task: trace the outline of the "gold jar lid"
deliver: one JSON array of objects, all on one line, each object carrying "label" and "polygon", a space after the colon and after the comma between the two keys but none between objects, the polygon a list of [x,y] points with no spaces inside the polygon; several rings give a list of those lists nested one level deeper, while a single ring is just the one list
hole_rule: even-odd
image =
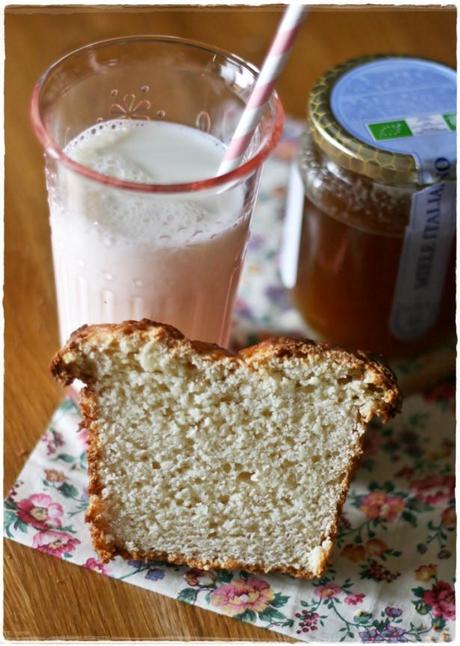
[{"label": "gold jar lid", "polygon": [[[307,119],[311,135],[315,143],[331,159],[341,167],[385,184],[402,185],[419,185],[424,183],[420,178],[420,169],[414,156],[410,154],[386,150],[378,146],[378,141],[374,146],[360,139],[349,132],[340,124],[331,107],[331,95],[334,87],[342,76],[354,68],[374,61],[395,58],[412,58],[407,56],[373,55],[352,59],[333,68],[320,77],[314,86],[309,97]],[[427,63],[434,63],[425,59]]]}]

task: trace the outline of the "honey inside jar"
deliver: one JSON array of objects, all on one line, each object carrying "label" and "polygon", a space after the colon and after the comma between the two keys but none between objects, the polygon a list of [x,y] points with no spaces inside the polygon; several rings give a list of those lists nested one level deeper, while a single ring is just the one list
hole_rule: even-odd
[{"label": "honey inside jar", "polygon": [[413,338],[402,338],[392,330],[391,323],[397,283],[414,193],[426,187],[403,164],[408,160],[396,160],[392,168],[370,167],[372,177],[368,176],[369,162],[356,155],[347,160],[343,144],[338,155],[331,144],[331,129],[327,132],[329,139],[325,145],[315,123],[311,123],[301,143],[299,165],[305,193],[295,283],[291,288],[293,302],[317,338],[352,349],[357,348],[379,352],[391,358],[416,354],[445,339],[454,331],[455,295],[455,263],[454,244],[449,244],[442,275],[437,282],[438,293],[433,296],[432,326]]}]

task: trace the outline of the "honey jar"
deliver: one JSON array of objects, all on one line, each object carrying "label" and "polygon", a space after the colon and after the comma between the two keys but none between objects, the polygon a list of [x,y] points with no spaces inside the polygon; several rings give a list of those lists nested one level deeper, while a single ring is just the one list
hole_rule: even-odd
[{"label": "honey jar", "polygon": [[455,262],[454,258],[456,150],[456,72],[434,61],[396,56],[370,56],[349,61],[332,69],[318,80],[309,97],[306,129],[289,186],[280,273],[295,305],[316,338],[352,349],[357,348],[379,352],[391,358],[411,355],[436,344],[454,329],[455,293]]}]

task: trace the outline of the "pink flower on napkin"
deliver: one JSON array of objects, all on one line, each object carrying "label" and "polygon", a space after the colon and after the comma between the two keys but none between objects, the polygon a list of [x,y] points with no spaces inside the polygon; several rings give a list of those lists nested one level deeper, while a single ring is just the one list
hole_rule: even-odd
[{"label": "pink flower on napkin", "polygon": [[83,567],[100,573],[106,575],[108,574],[107,569],[107,568],[104,563],[94,558],[88,558],[86,562],[83,565]]},{"label": "pink flower on napkin", "polygon": [[380,519],[389,521],[393,521],[404,508],[405,506],[405,501],[401,498],[397,496],[389,495],[387,493],[379,491],[373,491],[364,497],[361,502],[361,510],[365,513],[368,518],[375,519],[379,518]]},{"label": "pink flower on napkin", "polygon": [[339,593],[341,592],[341,588],[337,585],[333,583],[327,583],[327,584],[316,587],[314,594],[322,599],[326,598],[336,598]]},{"label": "pink flower on napkin", "polygon": [[455,593],[453,587],[448,583],[443,581],[439,581],[429,590],[425,591],[423,597],[423,601],[432,608],[433,617],[439,617],[445,619],[455,619]]},{"label": "pink flower on napkin", "polygon": [[65,509],[58,503],[53,502],[53,499],[48,494],[34,494],[20,501],[17,507],[17,514],[19,519],[25,523],[33,526],[38,529],[46,529],[49,527],[59,527],[61,524],[61,519]]},{"label": "pink flower on napkin", "polygon": [[360,604],[363,600],[366,594],[362,593],[356,593],[354,594],[349,594],[345,597],[344,602],[348,605],[352,605],[352,606]]},{"label": "pink flower on napkin", "polygon": [[38,550],[49,555],[59,557],[72,551],[82,542],[68,533],[54,530],[40,531],[33,538],[33,546]]},{"label": "pink flower on napkin", "polygon": [[411,490],[417,499],[429,505],[435,504],[453,499],[455,490],[455,476],[451,475],[433,475],[422,479],[415,480],[410,483]]},{"label": "pink flower on napkin", "polygon": [[262,612],[274,597],[274,593],[271,587],[266,581],[253,577],[249,577],[246,581],[239,579],[219,587],[211,594],[211,603],[223,609],[226,614],[233,616],[243,613],[246,609],[258,612]]}]

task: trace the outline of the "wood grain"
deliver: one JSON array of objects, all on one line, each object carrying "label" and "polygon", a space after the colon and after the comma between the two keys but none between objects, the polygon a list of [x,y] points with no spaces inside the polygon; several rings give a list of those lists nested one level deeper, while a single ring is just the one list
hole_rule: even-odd
[{"label": "wood grain", "polygon": [[[7,491],[35,445],[62,393],[48,376],[48,360],[57,348],[58,340],[42,154],[29,126],[28,105],[33,83],[49,64],[65,53],[89,42],[121,35],[145,33],[166,33],[204,41],[235,52],[259,65],[279,19],[279,6],[200,8],[191,6],[175,7],[10,7],[5,10],[6,65],[5,70],[5,337],[5,487]],[[179,639],[262,640],[289,641],[283,636],[232,620],[93,573],[6,540],[5,544],[4,605],[4,634],[7,639]],[[332,65],[351,57],[374,52],[402,53],[430,57],[455,66],[455,9],[432,8],[313,8],[278,86],[286,111],[302,118],[308,92],[316,77]]]}]

